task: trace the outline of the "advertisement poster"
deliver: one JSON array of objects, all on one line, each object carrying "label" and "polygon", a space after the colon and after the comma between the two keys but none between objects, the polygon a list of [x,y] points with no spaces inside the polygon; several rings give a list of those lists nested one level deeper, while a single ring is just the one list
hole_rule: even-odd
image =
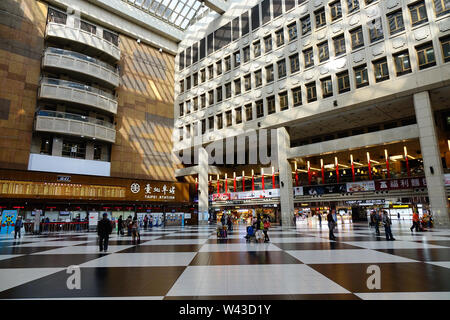
[{"label": "advertisement poster", "polygon": [[89,212],[89,228],[96,228],[98,224],[99,214],[99,212],[97,212],[91,211],[93,212]]},{"label": "advertisement poster", "polygon": [[374,191],[375,189],[375,182],[373,181],[362,181],[360,182],[350,182],[346,184],[347,190],[347,192],[355,192],[370,191]]},{"label": "advertisement poster", "polygon": [[420,177],[416,178],[408,178],[398,179],[384,180],[380,180],[375,182],[376,190],[392,190],[407,189],[425,187],[427,186],[425,177]]},{"label": "advertisement poster", "polygon": [[319,195],[326,194],[339,193],[346,192],[346,185],[344,184],[338,184],[334,185],[314,186],[309,186],[303,187],[304,196],[305,195]]},{"label": "advertisement poster", "polygon": [[304,195],[303,191],[303,187],[295,187],[293,188],[294,190],[294,196],[299,196]]},{"label": "advertisement poster", "polygon": [[10,234],[14,229],[15,224],[17,216],[17,210],[4,210],[2,213],[2,218],[1,225],[0,234]]},{"label": "advertisement poster", "polygon": [[445,184],[446,185],[450,185],[450,174],[444,174]]},{"label": "advertisement poster", "polygon": [[230,200],[231,198],[230,193],[221,193],[217,194],[213,194],[212,197],[212,201],[223,201]]}]

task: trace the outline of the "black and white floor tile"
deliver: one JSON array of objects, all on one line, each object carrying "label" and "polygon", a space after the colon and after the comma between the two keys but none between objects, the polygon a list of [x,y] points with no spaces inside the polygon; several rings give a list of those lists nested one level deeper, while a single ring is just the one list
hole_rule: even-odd
[{"label": "black and white floor tile", "polygon": [[[338,226],[337,241],[328,241],[328,230],[325,224],[321,227],[301,225],[288,228],[276,226],[269,231],[270,243],[247,243],[245,239],[245,226],[236,226],[226,239],[218,239],[215,230],[215,226],[195,226],[143,229],[140,244],[134,244],[130,237],[112,234],[107,252],[99,252],[97,235],[91,232],[67,233],[53,233],[46,235],[28,235],[16,240],[6,237],[0,238],[0,299],[229,299],[325,299],[329,300],[352,299],[384,299],[431,300],[450,299],[450,230],[435,229],[425,232],[411,232],[406,224],[393,226],[395,241],[386,241],[382,228],[380,237],[364,223]],[[368,268],[371,264],[380,267],[381,285],[380,290],[367,288]],[[68,289],[67,282],[70,275],[66,268],[73,265],[81,267],[81,289]]]}]

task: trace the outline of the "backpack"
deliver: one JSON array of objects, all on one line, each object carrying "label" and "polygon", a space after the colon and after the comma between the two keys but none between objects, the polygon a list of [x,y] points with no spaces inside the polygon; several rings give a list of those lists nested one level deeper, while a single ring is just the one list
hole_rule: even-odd
[{"label": "backpack", "polygon": [[260,221],[260,228],[261,230],[264,229],[264,225],[263,221]]}]

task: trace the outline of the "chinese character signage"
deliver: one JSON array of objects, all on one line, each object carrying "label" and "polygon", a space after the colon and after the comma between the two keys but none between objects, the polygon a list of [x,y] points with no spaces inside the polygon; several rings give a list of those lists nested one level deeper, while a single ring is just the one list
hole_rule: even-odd
[{"label": "chinese character signage", "polygon": [[422,188],[426,187],[426,181],[425,177],[415,177],[413,178],[392,179],[388,180],[379,180],[375,182],[376,186],[376,190],[396,190],[405,189]]},{"label": "chinese character signage", "polygon": [[188,185],[186,184],[170,182],[150,181],[140,182],[134,181],[136,182],[131,183],[127,191],[126,198],[132,200],[154,201],[158,201],[181,202],[185,202],[189,201],[189,192]]}]

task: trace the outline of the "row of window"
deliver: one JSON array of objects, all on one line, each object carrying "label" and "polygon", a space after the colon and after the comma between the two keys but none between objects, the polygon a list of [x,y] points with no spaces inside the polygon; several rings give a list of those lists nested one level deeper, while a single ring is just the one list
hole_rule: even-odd
[{"label": "row of window", "polygon": [[[56,9],[49,7],[48,12],[48,22],[52,22],[65,25],[67,21],[67,14]],[[88,32],[92,34],[97,35],[97,27],[90,23],[83,20],[76,20],[74,27],[78,27],[82,30]],[[119,44],[119,36],[113,32],[103,29],[102,35],[104,39],[110,42],[116,46],[120,45]]]},{"label": "row of window", "polygon": [[[210,47],[214,39],[217,42],[226,37],[227,41],[212,50],[206,48],[206,38],[200,41],[200,50],[198,42],[180,54],[179,61],[179,69],[181,70],[186,67],[202,59],[206,56],[206,50],[208,51],[208,55],[221,48],[232,41],[239,39],[240,29],[239,16],[230,23],[222,27],[229,27],[229,33],[220,34],[220,38],[216,39],[216,32],[212,33],[208,38],[211,42]],[[360,0],[336,0],[329,4],[330,21],[332,22],[342,17],[342,1],[346,1],[347,9],[349,14],[359,10],[360,4]],[[412,25],[416,26],[428,20],[427,12],[424,0],[408,5]],[[434,7],[436,16],[444,15],[450,12],[450,0],[432,0]],[[325,26],[327,22],[325,7],[321,7],[314,12],[315,29]],[[300,29],[302,36],[311,32],[311,18],[309,14],[300,19]],[[298,37],[297,23],[295,22],[287,26],[289,42],[294,40]],[[401,26],[396,26],[397,23],[403,24],[403,18],[399,16],[388,18],[391,32],[401,28]],[[281,29],[275,32],[276,41],[278,46],[284,44],[284,31]],[[252,23],[259,28],[259,10],[252,9]],[[257,22],[253,22],[253,14],[257,15]],[[375,20],[370,23],[375,26],[380,22]],[[266,48],[266,52],[269,45],[271,51],[272,41],[270,36],[270,43]],[[364,2],[368,5],[373,2],[368,0]],[[246,50],[244,47],[244,63],[246,55]],[[285,4],[285,7],[293,8],[293,6]],[[264,38],[264,42],[269,41],[269,38]],[[299,4],[306,1],[299,0]],[[250,50],[248,48],[248,59]],[[276,2],[281,0],[272,0]],[[252,27],[252,30],[257,29]]]},{"label": "row of window", "polygon": [[[245,121],[249,121],[253,120],[253,106],[256,110],[256,118],[265,117],[264,100],[262,99],[255,102],[254,106],[250,104],[235,109],[235,124],[240,124],[243,120],[243,115],[245,115]],[[279,111],[283,111],[289,109],[292,100],[293,108],[302,105],[302,87],[298,86],[290,90],[290,95],[287,91],[279,92],[278,97]],[[220,130],[225,126],[229,127],[233,125],[232,116],[232,110],[225,111],[225,125],[222,113],[215,116],[211,116],[200,121],[202,134],[206,133],[206,121],[208,121],[208,130],[211,131],[215,129]],[[433,46],[431,42],[416,48],[418,60],[419,69],[424,69],[435,65],[436,63]],[[411,72],[411,66],[408,49],[397,53],[393,55],[393,59],[396,76],[401,76]],[[375,81],[378,83],[389,79],[389,72],[387,58],[385,57],[372,62]],[[364,87],[369,85],[368,69],[366,64],[353,68],[353,74],[356,88]],[[335,75],[339,94],[346,92],[350,90],[350,80],[348,70]],[[331,75],[319,80],[323,99],[333,95],[333,87]],[[317,100],[317,95],[316,80],[305,84],[306,96],[307,103],[313,102]],[[442,49],[444,53],[445,62],[450,62],[450,37],[441,39]],[[267,115],[276,113],[276,97],[273,95],[266,98]],[[198,135],[198,128],[196,123],[193,123],[194,135]],[[190,135],[190,124],[185,127],[188,138]],[[180,103],[180,113],[184,112],[184,106]],[[182,130],[180,130],[180,140],[182,140]],[[190,112],[189,105],[187,111]]]},{"label": "row of window", "polygon": [[[194,87],[201,83],[205,82],[208,74],[208,80],[214,79],[214,64],[207,67],[180,81],[180,91],[190,90],[192,86]],[[229,72],[232,68],[232,59],[234,68],[238,68],[241,64],[241,53],[239,49],[232,55],[219,60],[215,63],[215,75],[220,76],[224,72]],[[387,14],[387,19],[390,36],[405,30],[402,10],[400,9]],[[419,2],[409,6],[413,26],[428,21],[424,1]],[[381,18],[376,18],[368,27],[370,44],[384,38],[383,28]],[[364,39],[362,26],[359,26],[349,31],[351,42],[351,49],[354,50],[364,46]],[[337,57],[346,53],[347,49],[346,47],[345,34],[343,33],[331,39],[333,40],[334,54]],[[326,61],[330,58],[329,42],[327,40],[317,44],[319,63]],[[304,64],[305,68],[314,67],[314,60],[313,47],[303,49]],[[291,73],[299,71],[299,63],[298,54],[290,56]],[[275,38],[277,47],[284,45],[284,29],[282,28],[275,32]],[[290,41],[297,39],[297,26],[295,22],[288,26],[288,33]],[[272,51],[272,34],[263,38],[264,50],[265,53]],[[301,19],[302,29],[302,33],[309,33],[311,30],[309,16]],[[253,58],[258,58],[261,54],[261,41],[258,40],[253,43]],[[242,58],[244,63],[250,61],[250,46],[245,46],[243,50]],[[285,71],[285,64],[284,59],[278,63],[280,68]],[[340,4],[340,0],[329,4],[336,6]],[[446,0],[443,5],[447,4],[447,12],[449,7],[450,1]]]},{"label": "row of window", "polygon": [[[215,102],[220,103],[224,98],[228,99],[232,97],[232,82],[228,82],[224,86],[220,86],[213,90],[208,91],[208,94],[203,94],[179,105],[180,116],[184,115],[184,107],[186,104],[186,113],[194,112],[207,106],[207,96],[208,98],[208,106],[212,106]],[[418,59],[418,65],[420,70],[436,65],[436,61],[433,47],[431,42],[416,47],[416,51]],[[410,62],[408,50],[393,54],[396,71],[396,75],[399,76],[411,72]],[[373,62],[375,73],[375,78],[377,82],[385,80],[389,77],[387,66],[386,58],[380,59]],[[450,35],[440,39],[444,63],[450,61]],[[299,58],[297,53],[289,58],[291,74],[299,70]],[[265,71],[266,85],[274,81],[274,64],[265,67]],[[283,59],[277,63],[278,79],[286,77],[286,61]],[[348,75],[346,80],[338,76],[339,88],[339,94],[349,90]],[[256,88],[261,87],[263,82],[262,70],[261,69],[254,72],[254,83]],[[240,77],[233,81],[234,87],[234,95],[240,95],[242,92],[242,82]],[[243,77],[244,91],[249,91],[252,87],[251,75],[248,74]],[[323,97],[331,95],[328,89],[331,87],[331,80],[324,86],[326,94]],[[356,81],[358,88],[368,84]],[[223,89],[225,89],[225,98],[223,95]],[[363,79],[362,75],[356,79]],[[367,80],[367,73],[364,78]],[[359,71],[359,68],[354,69]]]}]

